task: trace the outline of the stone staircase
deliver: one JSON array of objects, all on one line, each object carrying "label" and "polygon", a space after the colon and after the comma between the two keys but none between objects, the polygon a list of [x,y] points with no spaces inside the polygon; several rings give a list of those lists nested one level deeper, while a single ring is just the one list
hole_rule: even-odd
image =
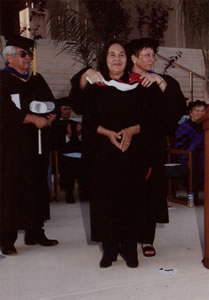
[{"label": "stone staircase", "polygon": [[[52,90],[55,97],[58,98],[68,95],[70,90],[70,79],[75,73],[83,67],[81,63],[76,62],[72,55],[62,52],[60,46],[55,47],[55,44],[49,40],[39,40],[37,44],[36,59],[37,60],[36,67],[37,71],[43,75]],[[176,56],[178,51],[182,51],[182,56],[177,60],[177,64],[182,66],[202,76],[204,76],[205,69],[201,49],[188,49],[176,48],[160,47],[158,53],[162,56],[168,59],[173,56]],[[191,81],[190,77],[190,73],[176,67],[168,69],[167,74],[173,76],[180,84],[185,97],[189,99],[188,102],[192,100],[190,86]],[[195,76],[193,78],[193,100],[198,99],[209,101],[205,97],[205,81]],[[164,59],[158,58],[157,59],[154,70],[162,74],[167,63]],[[0,68],[3,67],[2,57],[0,55]]]}]

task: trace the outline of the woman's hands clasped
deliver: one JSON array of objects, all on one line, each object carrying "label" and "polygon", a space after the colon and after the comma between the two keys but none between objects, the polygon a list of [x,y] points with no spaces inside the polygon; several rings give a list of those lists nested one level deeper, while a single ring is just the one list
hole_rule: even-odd
[{"label": "woman's hands clasped", "polygon": [[112,144],[123,152],[124,152],[129,148],[131,141],[132,137],[129,133],[129,132],[128,128],[126,128],[117,133],[117,132],[109,130],[106,135],[109,139]]},{"label": "woman's hands clasped", "polygon": [[131,144],[132,138],[132,136],[139,133],[140,131],[140,125],[138,124],[123,129],[119,132],[114,132],[116,131],[109,130],[101,126],[98,126],[97,131],[98,134],[100,134],[104,135],[109,138],[109,139],[112,144],[123,152],[127,151]]}]

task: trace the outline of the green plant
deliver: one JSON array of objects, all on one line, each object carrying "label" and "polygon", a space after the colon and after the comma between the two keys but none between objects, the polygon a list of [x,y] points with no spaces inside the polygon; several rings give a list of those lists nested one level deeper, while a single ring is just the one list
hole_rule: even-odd
[{"label": "green plant", "polygon": [[110,38],[117,38],[126,41],[129,33],[131,29],[129,25],[129,16],[123,6],[122,0],[102,0],[98,1],[92,0],[81,0],[80,3],[79,11],[72,7],[71,7],[70,3],[64,0],[47,0],[47,8],[49,12],[48,18],[50,29],[51,37],[55,40],[55,44],[59,44],[62,43],[62,51],[65,51],[74,55],[75,59],[87,65],[92,65],[97,62],[96,60],[99,56],[104,42]]},{"label": "green plant", "polygon": [[163,3],[159,3],[158,1],[148,2],[144,1],[140,0],[142,1],[137,1],[136,9],[138,13],[137,22],[137,27],[139,32],[141,36],[146,35],[152,38],[154,38],[158,40],[162,43],[164,34],[168,27],[168,21],[170,12],[174,9],[170,5]]}]

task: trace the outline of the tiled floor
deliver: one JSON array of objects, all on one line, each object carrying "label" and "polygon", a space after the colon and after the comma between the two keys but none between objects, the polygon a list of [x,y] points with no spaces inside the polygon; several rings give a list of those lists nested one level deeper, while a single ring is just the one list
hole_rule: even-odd
[{"label": "tiled floor", "polygon": [[[110,268],[104,269],[99,268],[99,262],[101,255],[99,246],[89,242],[88,225],[88,203],[67,204],[62,202],[57,203],[53,202],[51,206],[51,221],[46,224],[47,236],[59,239],[59,245],[54,247],[25,246],[23,242],[23,233],[20,232],[16,244],[18,255],[0,259],[0,300],[129,300],[209,300],[209,269],[204,268],[201,262],[203,256],[202,252],[203,234],[203,207],[188,208],[182,205],[172,204],[175,209],[169,210],[170,218],[170,223],[166,225],[158,225],[155,246],[158,254],[151,258],[144,258],[139,245],[139,267],[135,269],[128,268],[120,257]],[[163,273],[160,268],[168,270]]]}]

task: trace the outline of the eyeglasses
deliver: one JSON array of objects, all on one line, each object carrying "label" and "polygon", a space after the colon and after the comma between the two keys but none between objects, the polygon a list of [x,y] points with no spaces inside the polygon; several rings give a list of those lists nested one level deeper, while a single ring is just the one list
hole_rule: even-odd
[{"label": "eyeglasses", "polygon": [[21,50],[19,53],[16,54],[18,55],[22,58],[26,57],[27,55],[31,57],[32,59],[33,57],[33,53],[31,52],[29,52]]}]

